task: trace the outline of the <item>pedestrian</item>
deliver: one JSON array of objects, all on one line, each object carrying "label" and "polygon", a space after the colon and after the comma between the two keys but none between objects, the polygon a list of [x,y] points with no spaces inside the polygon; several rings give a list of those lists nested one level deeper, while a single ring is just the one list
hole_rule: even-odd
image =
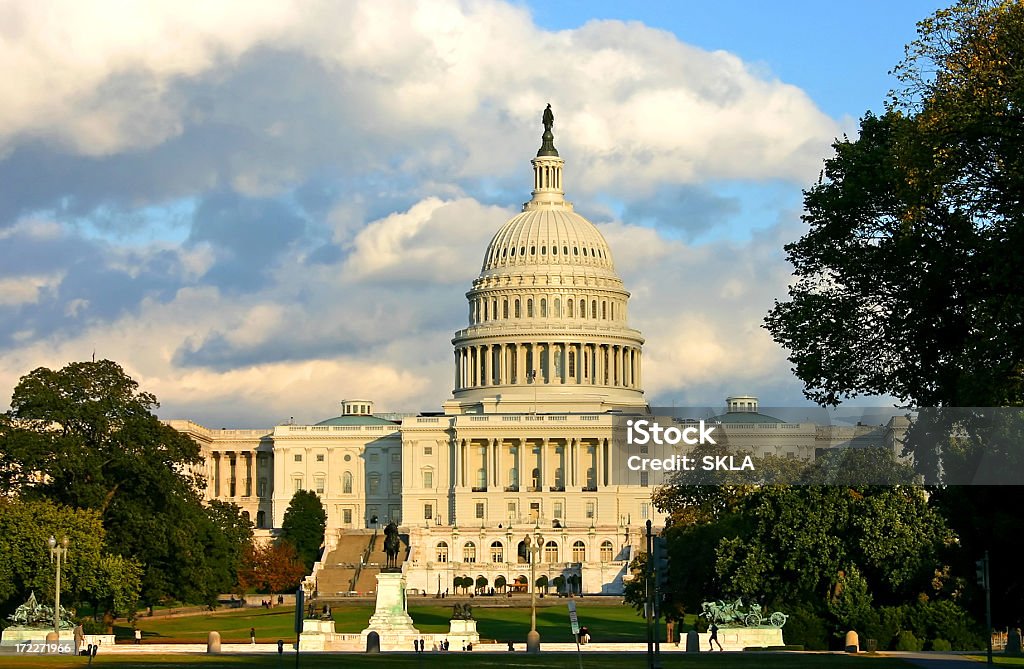
[{"label": "pedestrian", "polygon": [[709,629],[710,633],[709,642],[709,650],[713,652],[714,644],[718,645],[720,651],[724,650],[721,645],[718,639],[718,627],[713,621]]},{"label": "pedestrian", "polygon": [[250,629],[250,633],[251,645],[255,645],[256,643],[256,632],[253,626]]},{"label": "pedestrian", "polygon": [[137,627],[135,627],[134,632],[134,642],[137,646],[141,644],[141,638],[142,634],[140,629]]}]

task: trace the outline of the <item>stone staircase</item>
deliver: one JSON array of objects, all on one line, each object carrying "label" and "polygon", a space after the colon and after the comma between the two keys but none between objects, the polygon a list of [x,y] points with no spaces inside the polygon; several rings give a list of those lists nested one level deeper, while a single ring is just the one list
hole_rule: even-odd
[{"label": "stone staircase", "polygon": [[[376,576],[386,564],[386,556],[383,550],[383,536],[379,531],[375,534],[373,530],[345,530],[340,534],[335,548],[327,555],[317,576],[317,590],[321,598],[341,596],[346,596],[353,592],[360,594],[374,593],[376,589]],[[408,554],[407,540],[403,536],[403,548],[398,557],[398,565],[401,566]]]}]

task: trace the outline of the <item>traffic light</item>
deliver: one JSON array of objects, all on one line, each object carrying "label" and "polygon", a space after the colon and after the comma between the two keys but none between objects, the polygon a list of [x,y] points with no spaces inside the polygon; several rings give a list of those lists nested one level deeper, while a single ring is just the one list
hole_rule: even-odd
[{"label": "traffic light", "polygon": [[667,541],[664,537],[653,537],[653,556],[655,577],[658,589],[663,593],[667,592],[670,584],[670,559]]},{"label": "traffic light", "polygon": [[984,559],[976,561],[976,576],[978,585],[983,588],[987,588],[986,567],[986,560]]}]

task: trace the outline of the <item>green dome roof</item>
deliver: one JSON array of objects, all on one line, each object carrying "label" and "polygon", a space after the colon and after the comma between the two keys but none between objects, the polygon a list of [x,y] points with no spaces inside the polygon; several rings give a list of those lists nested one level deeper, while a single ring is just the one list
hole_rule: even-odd
[{"label": "green dome roof", "polygon": [[318,426],[359,426],[382,425],[396,425],[396,422],[370,415],[344,415],[327,419],[315,424]]},{"label": "green dome roof", "polygon": [[735,412],[730,412],[713,417],[710,421],[725,424],[743,424],[766,423],[782,423],[786,422],[778,418],[755,412],[750,412],[739,411]]}]

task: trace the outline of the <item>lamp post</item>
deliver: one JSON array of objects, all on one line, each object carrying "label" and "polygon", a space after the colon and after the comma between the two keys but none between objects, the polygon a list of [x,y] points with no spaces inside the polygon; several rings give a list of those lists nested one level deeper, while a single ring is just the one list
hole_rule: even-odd
[{"label": "lamp post", "polygon": [[531,630],[527,636],[527,653],[538,653],[540,649],[540,636],[536,624],[536,563],[540,556],[543,545],[543,538],[539,533],[535,535],[535,540],[531,541],[530,535],[526,535],[524,542],[530,559],[531,569],[530,585],[531,593]]},{"label": "lamp post", "polygon": [[61,565],[62,561],[66,561],[68,550],[69,540],[66,534],[59,543],[52,534],[48,541],[49,549],[50,547],[51,562],[56,561],[55,603],[54,610],[54,631],[59,641],[60,625],[60,601],[61,579]]}]

